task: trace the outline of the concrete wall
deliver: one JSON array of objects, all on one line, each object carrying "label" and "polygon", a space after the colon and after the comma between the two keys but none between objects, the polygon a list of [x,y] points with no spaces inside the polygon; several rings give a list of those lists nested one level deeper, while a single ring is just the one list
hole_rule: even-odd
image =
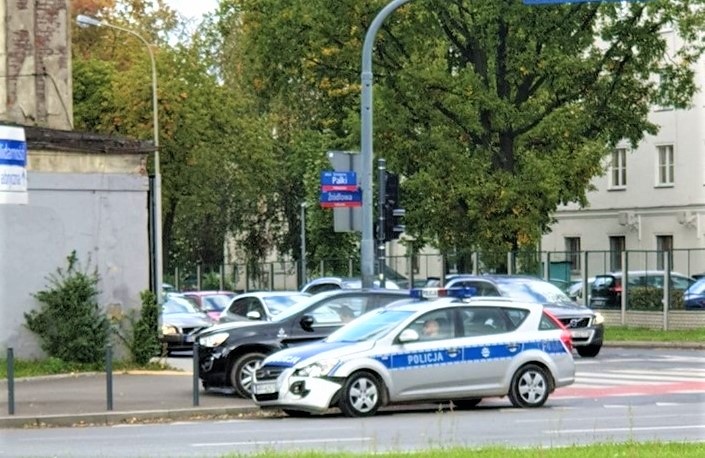
[{"label": "concrete wall", "polygon": [[[698,311],[692,311],[675,310],[667,312],[667,330],[681,330],[705,328],[705,313]],[[637,311],[626,311],[624,325],[629,327],[654,329],[659,330],[663,329],[663,312]],[[621,311],[616,311],[598,310],[603,315],[608,326],[618,326],[623,325],[621,317]]]},{"label": "concrete wall", "polygon": [[140,292],[149,288],[148,193],[148,178],[144,175],[124,173],[76,173],[30,172],[28,177],[29,205],[0,205],[0,350],[3,356],[8,347],[13,347],[17,358],[31,358],[43,356],[36,336],[24,327],[24,313],[41,305],[31,294],[48,288],[47,276],[67,266],[66,259],[72,250],[76,251],[82,265],[97,269],[101,278],[99,304],[107,310],[125,310],[140,306]]}]

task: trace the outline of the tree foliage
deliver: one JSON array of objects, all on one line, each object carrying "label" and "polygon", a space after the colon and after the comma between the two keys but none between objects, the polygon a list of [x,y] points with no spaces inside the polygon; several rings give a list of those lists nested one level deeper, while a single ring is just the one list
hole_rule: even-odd
[{"label": "tree foliage", "polygon": [[106,346],[110,338],[109,320],[97,302],[99,277],[96,271],[90,272],[81,270],[75,250],[67,258],[67,268],[57,268],[56,273],[49,276],[47,289],[38,292],[33,296],[43,304],[41,308],[24,314],[27,328],[39,337],[42,349],[51,357],[55,357],[67,362],[96,363],[103,360]]},{"label": "tree foliage", "polygon": [[[552,215],[558,206],[572,202],[585,207],[591,180],[604,171],[604,158],[619,141],[634,143],[658,129],[648,116],[653,105],[687,108],[694,92],[693,69],[702,52],[705,0],[662,0],[527,6],[520,0],[419,0],[405,4],[386,19],[374,42],[374,156],[387,158],[387,169],[401,173],[407,231],[417,247],[430,243],[446,253],[480,249],[501,251],[534,247],[553,222]],[[370,24],[388,0],[221,0],[217,11],[195,29],[187,27],[161,0],[73,0],[103,18],[142,34],[154,45],[159,77],[160,148],[163,179],[164,246],[172,263],[220,263],[227,234],[236,235],[236,251],[254,262],[273,254],[298,256],[301,202],[308,202],[306,229],[309,262],[356,255],[357,235],[333,233],[331,212],[318,208],[319,172],[330,167],[324,153],[328,150],[357,150],[360,143],[360,67],[362,44]],[[128,34],[105,27],[73,30],[77,126],[146,139],[151,138],[151,93],[149,64],[144,47]]]},{"label": "tree foliage", "polygon": [[[693,65],[701,53],[702,1],[667,1],[600,3],[530,7],[517,0],[429,0],[408,3],[389,16],[375,40],[374,50],[376,155],[387,158],[388,168],[402,173],[408,229],[419,243],[431,243],[446,251],[471,248],[513,249],[535,245],[552,222],[551,215],[558,205],[573,202],[586,206],[590,180],[603,172],[602,159],[619,140],[626,139],[634,144],[657,127],[647,118],[652,104],[686,107],[695,89],[692,79]],[[222,2],[237,19],[222,16],[241,25],[237,37],[225,35],[227,56],[244,64],[233,77],[241,78],[271,110],[279,107],[296,126],[334,134],[333,142],[350,146],[358,144],[359,66],[362,43],[370,22],[388,1],[262,0],[230,0]],[[672,27],[684,40],[679,48],[669,46],[670,34],[662,32]]]}]

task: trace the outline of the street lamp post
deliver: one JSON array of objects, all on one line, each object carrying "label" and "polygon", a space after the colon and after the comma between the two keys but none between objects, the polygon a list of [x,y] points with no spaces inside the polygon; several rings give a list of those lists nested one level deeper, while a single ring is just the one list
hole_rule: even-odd
[{"label": "street lamp post", "polygon": [[367,31],[363,45],[361,81],[361,152],[362,170],[361,184],[363,200],[362,211],[361,269],[362,277],[362,286],[366,288],[372,287],[374,279],[374,251],[373,228],[373,189],[372,185],[373,153],[372,125],[373,113],[373,91],[372,54],[375,35],[386,18],[395,10],[411,0],[393,0],[382,9],[374,19]]},{"label": "street lamp post", "polygon": [[302,284],[306,283],[307,277],[306,254],[306,208],[308,205],[307,201],[300,204],[301,210],[301,215],[300,219],[301,229],[301,280]]},{"label": "street lamp post", "polygon": [[150,44],[139,34],[129,29],[118,26],[84,15],[78,15],[76,19],[77,23],[82,26],[104,26],[125,32],[132,35],[140,40],[146,47],[150,58],[152,78],[152,100],[153,122],[153,141],[155,149],[154,154],[154,193],[153,202],[154,222],[153,226],[154,236],[154,290],[158,304],[162,304],[163,263],[162,240],[162,213],[161,209],[162,205],[159,142],[158,108],[157,97],[157,75],[154,55]]}]

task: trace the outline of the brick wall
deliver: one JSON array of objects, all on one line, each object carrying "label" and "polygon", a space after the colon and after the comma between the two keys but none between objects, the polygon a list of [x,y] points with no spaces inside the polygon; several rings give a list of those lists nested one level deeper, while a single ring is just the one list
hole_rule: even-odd
[{"label": "brick wall", "polygon": [[73,122],[69,12],[68,0],[5,0],[2,26],[0,30],[0,54],[5,54],[6,58],[0,65],[0,95],[4,96],[6,104],[0,107],[0,120],[29,126],[33,125],[65,130],[71,130]]}]

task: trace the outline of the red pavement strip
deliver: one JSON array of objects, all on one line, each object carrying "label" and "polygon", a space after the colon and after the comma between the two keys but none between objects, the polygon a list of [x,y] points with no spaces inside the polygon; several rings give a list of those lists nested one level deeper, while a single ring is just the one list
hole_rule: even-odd
[{"label": "red pavement strip", "polygon": [[697,381],[686,381],[682,382],[642,385],[611,386],[609,387],[575,387],[569,386],[557,389],[551,396],[553,398],[595,398],[611,396],[630,396],[647,395],[685,393],[705,393],[705,381],[701,382]]}]

